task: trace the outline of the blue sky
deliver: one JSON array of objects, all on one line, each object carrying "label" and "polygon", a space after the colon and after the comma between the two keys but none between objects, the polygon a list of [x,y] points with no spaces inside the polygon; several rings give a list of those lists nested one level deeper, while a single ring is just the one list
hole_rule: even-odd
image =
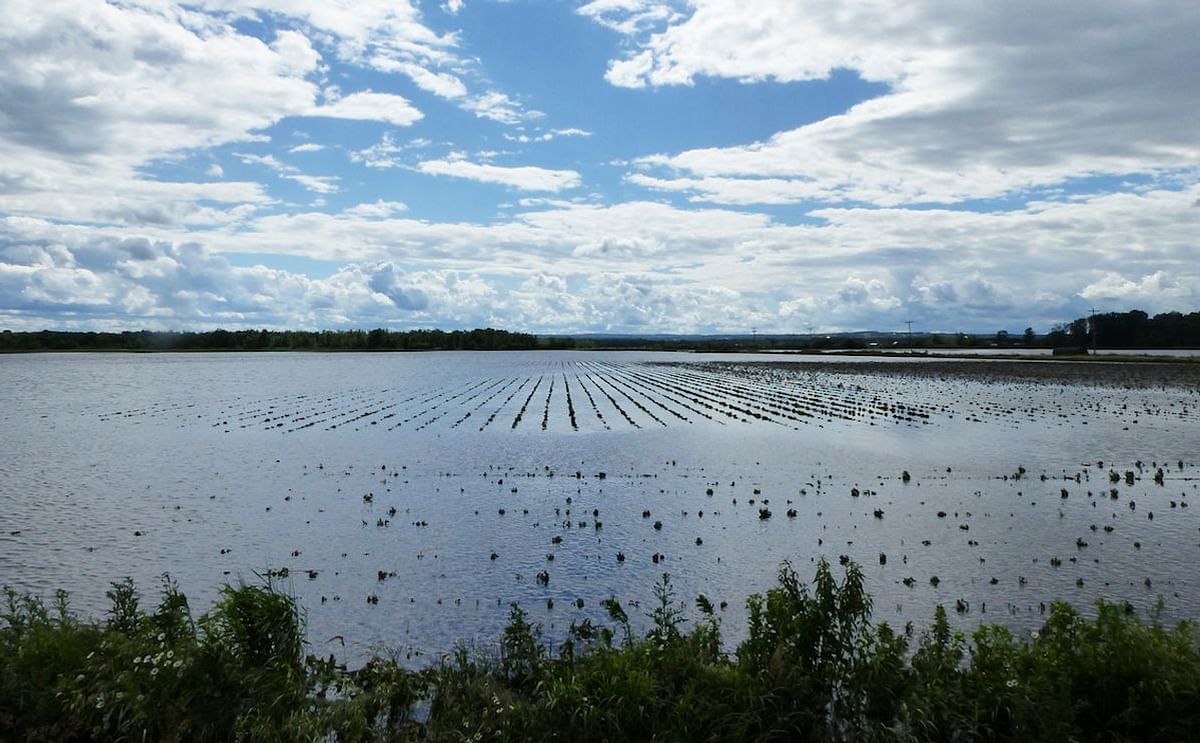
[{"label": "blue sky", "polygon": [[1200,143],[1198,139],[1200,6],[1188,1],[976,4],[718,0],[497,0],[313,2],[232,0],[11,2],[0,8],[0,327],[106,329],[502,327],[537,332],[791,332],[905,328],[948,331],[1038,330],[1098,310],[1195,311],[1200,305]]}]

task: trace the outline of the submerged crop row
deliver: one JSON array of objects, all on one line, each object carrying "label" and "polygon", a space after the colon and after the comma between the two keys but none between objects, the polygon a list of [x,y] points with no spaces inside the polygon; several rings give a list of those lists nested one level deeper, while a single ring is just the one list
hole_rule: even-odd
[{"label": "submerged crop row", "polygon": [[723,652],[718,619],[707,597],[695,598],[701,620],[689,627],[664,574],[645,635],[634,634],[626,608],[615,600],[606,602],[610,625],[577,624],[554,655],[517,605],[495,648],[458,651],[432,667],[411,671],[392,657],[378,657],[351,671],[334,659],[306,656],[302,617],[294,599],[270,584],[227,586],[210,612],[194,620],[186,599],[167,578],[157,608],[144,610],[131,581],[112,585],[108,617],[101,622],[77,617],[61,592],[53,604],[9,590],[0,623],[0,738],[15,740],[791,740],[1055,740],[1082,739],[1187,740],[1200,736],[1200,646],[1191,623],[1165,628],[1155,615],[1145,622],[1128,606],[1100,602],[1092,619],[1056,603],[1041,630],[1019,638],[1001,625],[984,625],[968,637],[951,628],[940,605],[928,632],[915,640],[871,620],[871,603],[857,565],[849,562],[840,583],[822,560],[811,584],[804,584],[788,564],[781,567],[776,587],[748,599],[749,635],[733,654]]},{"label": "submerged crop row", "polygon": [[794,429],[826,425],[913,426],[941,425],[956,420],[1015,428],[1038,420],[1068,425],[1102,422],[1135,425],[1144,422],[1186,423],[1196,416],[1199,368],[1196,364],[1114,365],[1117,369],[1074,363],[896,361],[885,363],[832,361],[760,362],[729,361],[632,363],[575,358],[517,369],[509,376],[475,378],[431,386],[339,389],[248,398],[236,397],[201,404],[189,399],[163,401],[100,413],[102,423],[156,421],[185,426],[202,425],[228,433],[247,429],[286,433],[347,430],[414,431],[443,427],[484,430],[499,421],[493,430],[543,430],[566,431],[652,428],[704,423],[731,425],[755,423]]}]

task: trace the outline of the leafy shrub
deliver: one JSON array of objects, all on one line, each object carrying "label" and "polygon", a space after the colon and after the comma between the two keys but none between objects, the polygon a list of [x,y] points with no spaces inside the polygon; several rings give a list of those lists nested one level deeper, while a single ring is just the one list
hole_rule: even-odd
[{"label": "leafy shrub", "polygon": [[0,613],[0,740],[337,740],[341,741],[476,740],[932,740],[1200,740],[1200,647],[1192,624],[1164,627],[1158,610],[1144,623],[1129,606],[1100,602],[1091,620],[1064,604],[1054,604],[1042,629],[1025,639],[999,625],[982,626],[969,636],[953,629],[942,607],[913,649],[885,623],[874,624],[860,569],[848,562],[840,583],[822,560],[810,585],[803,584],[789,564],[781,566],[776,587],[748,599],[749,633],[732,656],[722,650],[718,617],[707,597],[696,598],[699,620],[690,626],[665,574],[656,587],[648,632],[635,637],[626,609],[613,598],[603,603],[615,628],[582,621],[554,657],[547,650],[539,627],[515,604],[495,649],[459,649],[435,667],[409,671],[394,657],[377,657],[353,671],[335,660],[304,655],[303,620],[294,599],[270,584],[226,586],[211,611],[194,622],[185,596],[164,576],[159,604],[146,612],[131,581],[113,584],[105,621],[83,621],[72,614],[62,592],[51,605],[7,589]]}]

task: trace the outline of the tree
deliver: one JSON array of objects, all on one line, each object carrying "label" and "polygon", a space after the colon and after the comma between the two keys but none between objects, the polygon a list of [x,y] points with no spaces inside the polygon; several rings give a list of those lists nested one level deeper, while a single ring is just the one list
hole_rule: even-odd
[{"label": "tree", "polygon": [[1026,347],[1030,347],[1034,345],[1036,338],[1036,334],[1032,327],[1028,327],[1024,330],[1023,337],[1023,342]]}]

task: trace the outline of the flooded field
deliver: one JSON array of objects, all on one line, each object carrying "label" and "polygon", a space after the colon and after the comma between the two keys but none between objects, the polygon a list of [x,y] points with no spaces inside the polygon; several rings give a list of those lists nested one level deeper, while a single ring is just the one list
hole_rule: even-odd
[{"label": "flooded field", "polygon": [[630,353],[538,353],[33,355],[0,357],[0,582],[43,594],[65,587],[80,608],[101,613],[108,582],[129,575],[152,597],[163,572],[179,580],[197,609],[204,609],[222,583],[271,575],[291,589],[306,608],[313,650],[358,656],[386,645],[419,659],[449,650],[456,639],[495,639],[513,602],[520,602],[553,640],[575,620],[601,618],[603,598],[645,603],[664,572],[688,607],[701,591],[720,606],[727,643],[736,642],[744,628],[743,600],[770,585],[785,558],[805,576],[819,557],[862,564],[878,618],[920,629],[940,602],[964,628],[983,620],[1034,628],[1048,602],[1064,598],[1082,608],[1101,596],[1147,609],[1162,599],[1166,619],[1200,618],[1200,582],[1191,566],[1200,555],[1200,364],[1083,364],[994,360],[878,359]]}]

